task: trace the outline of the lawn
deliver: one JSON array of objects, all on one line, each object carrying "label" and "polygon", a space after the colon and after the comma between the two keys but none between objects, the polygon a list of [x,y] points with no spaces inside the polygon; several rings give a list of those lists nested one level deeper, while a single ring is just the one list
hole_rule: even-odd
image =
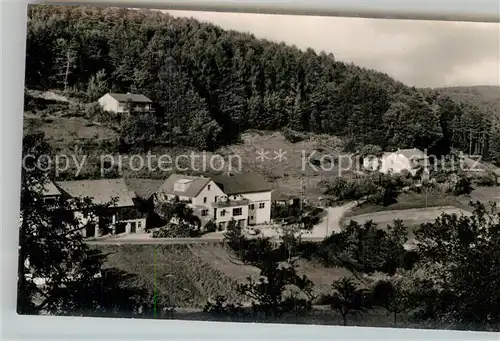
[{"label": "lawn", "polygon": [[[104,245],[98,247],[104,254],[109,254],[105,266],[114,267],[136,276],[130,284],[147,290],[151,299],[155,293],[160,303],[179,307],[202,308],[209,298],[224,295],[230,300],[239,300],[243,298],[235,291],[238,276],[232,277],[219,270],[220,266],[210,263],[212,258],[207,257],[209,253],[196,252],[197,249],[203,250],[205,245],[190,246],[186,245],[124,245],[118,246]],[[230,274],[233,269],[229,269]]]},{"label": "lawn", "polygon": [[[339,160],[342,160],[343,169],[347,169],[351,160],[347,154],[341,158],[341,141],[333,136],[308,134],[304,140],[295,143],[289,142],[280,132],[250,131],[242,134],[240,143],[219,149],[218,153],[225,155],[237,155],[241,157],[244,170],[248,169],[261,172],[283,192],[287,194],[297,195],[301,193],[301,186],[303,186],[304,195],[311,199],[316,199],[322,195],[322,189],[317,187],[321,180],[331,180],[341,174],[347,176],[352,173],[348,171],[340,171]],[[306,162],[312,153],[311,159],[324,159],[323,167],[311,166]],[[261,151],[267,152],[267,157],[263,160],[256,158]],[[278,154],[281,150],[283,158],[279,159]],[[333,164],[328,161],[329,156],[334,160]]]},{"label": "lawn", "polygon": [[469,199],[460,197],[453,196],[441,193],[431,192],[426,195],[425,193],[404,193],[398,196],[397,202],[387,206],[378,205],[366,203],[359,205],[345,214],[344,218],[354,217],[359,215],[373,213],[386,211],[401,210],[414,209],[430,207],[442,207],[453,206],[461,209],[470,211],[471,210],[468,204]]},{"label": "lawn", "polygon": [[[246,283],[248,277],[258,278],[260,271],[252,266],[242,264],[236,257],[230,255],[220,244],[208,243],[204,244],[182,245],[100,245],[96,247],[109,256],[105,265],[109,267],[114,267],[136,276],[129,284],[146,289],[151,297],[156,293],[160,302],[167,302],[178,307],[200,309],[205,305],[208,299],[224,294],[232,302],[245,302],[246,298],[238,294],[236,290],[237,283]],[[325,294],[329,292],[333,281],[343,276],[349,276],[353,275],[348,270],[341,268],[326,268],[317,262],[300,259],[298,263],[298,274],[307,276],[314,282],[316,295]]]},{"label": "lawn", "polygon": [[93,142],[114,140],[118,137],[116,132],[111,129],[101,125],[94,124],[82,117],[68,117],[52,116],[43,118],[33,115],[25,115],[23,124],[25,132],[30,132],[35,130],[44,132],[54,146],[59,149],[63,149],[77,142],[81,142],[88,140]]}]

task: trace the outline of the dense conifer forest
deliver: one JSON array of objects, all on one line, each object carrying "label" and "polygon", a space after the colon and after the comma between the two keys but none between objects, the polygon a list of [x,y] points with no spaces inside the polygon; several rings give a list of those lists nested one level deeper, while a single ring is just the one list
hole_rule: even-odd
[{"label": "dense conifer forest", "polygon": [[37,5],[29,8],[26,60],[26,87],[30,89],[60,89],[93,102],[105,92],[139,92],[149,97],[158,105],[156,117],[137,117],[138,125],[151,127],[148,137],[149,143],[190,146],[210,150],[237,140],[240,133],[248,129],[305,131],[335,135],[344,139],[346,148],[354,150],[365,144],[375,144],[385,149],[418,147],[437,154],[446,153],[451,146],[467,152],[483,153],[486,158],[500,161],[500,138],[491,108],[475,103],[455,101],[441,91],[408,87],[385,74],[337,60],[334,55],[256,38],[251,34],[224,30],[217,26],[186,18],[179,18],[157,11],[144,11],[110,8]]}]

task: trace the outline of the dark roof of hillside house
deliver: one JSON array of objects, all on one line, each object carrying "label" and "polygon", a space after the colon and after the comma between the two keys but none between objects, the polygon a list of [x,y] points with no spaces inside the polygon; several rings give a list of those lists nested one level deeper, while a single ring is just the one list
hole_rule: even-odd
[{"label": "dark roof of hillside house", "polygon": [[128,93],[124,94],[116,93],[109,93],[109,95],[119,102],[125,103],[129,101],[136,103],[152,103],[152,100],[151,100],[147,97],[141,94],[134,94]]},{"label": "dark roof of hillside house", "polygon": [[135,194],[131,191],[130,191],[124,179],[100,179],[96,180],[87,180],[65,181],[57,182],[57,186],[64,192],[70,196],[82,198],[88,197],[93,199],[94,203],[99,204],[105,204],[110,203],[113,198],[117,198],[116,207],[123,207],[134,206],[133,198]]},{"label": "dark roof of hillside house", "polygon": [[[212,179],[204,177],[192,176],[180,174],[171,174],[163,183],[158,189],[167,194],[186,197],[193,198],[197,196],[203,189],[208,183]],[[186,181],[187,185],[186,189],[183,191],[174,190],[174,184],[179,181]]]},{"label": "dark roof of hillside house", "polygon": [[160,187],[164,182],[164,180],[151,179],[137,178],[126,178],[125,181],[129,189],[133,191],[137,197],[146,200],[150,198],[153,194],[157,192]]},{"label": "dark roof of hillside house", "polygon": [[297,197],[292,195],[286,194],[279,190],[275,189],[274,189],[271,194],[271,200],[274,201],[289,201],[293,199],[296,199]]},{"label": "dark roof of hillside house", "polygon": [[220,187],[225,194],[229,195],[251,193],[264,192],[272,190],[272,186],[267,182],[263,176],[258,173],[250,172],[244,172],[239,174],[231,175],[221,175],[212,177],[213,181]]}]

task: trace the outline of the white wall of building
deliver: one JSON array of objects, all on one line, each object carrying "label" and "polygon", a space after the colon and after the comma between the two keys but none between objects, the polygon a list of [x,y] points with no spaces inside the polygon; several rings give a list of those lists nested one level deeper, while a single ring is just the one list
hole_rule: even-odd
[{"label": "white wall of building", "polygon": [[211,209],[212,207],[212,203],[217,202],[222,197],[226,195],[224,193],[211,179],[194,199],[193,197],[193,206],[204,206]]},{"label": "white wall of building", "polygon": [[390,172],[395,173],[400,173],[404,170],[410,171],[412,168],[411,163],[409,159],[403,155],[395,153],[391,153],[382,157],[381,167],[380,171],[385,174]]},{"label": "white wall of building", "polygon": [[[216,209],[216,214],[215,221],[218,226],[222,223],[224,227],[228,225],[227,224],[232,218],[236,221],[242,221],[243,227],[247,225],[248,219],[248,205],[240,205],[236,206],[221,207]],[[234,215],[234,210],[238,210],[237,209],[241,210],[241,214],[238,215]]]},{"label": "white wall of building", "polygon": [[266,192],[261,192],[242,194],[242,196],[250,201],[249,206],[248,213],[249,219],[249,224],[252,225],[268,224],[271,220],[271,190]]},{"label": "white wall of building", "polygon": [[98,102],[105,111],[116,112],[114,113],[120,112],[119,103],[118,101],[108,94],[106,94],[99,99]]}]

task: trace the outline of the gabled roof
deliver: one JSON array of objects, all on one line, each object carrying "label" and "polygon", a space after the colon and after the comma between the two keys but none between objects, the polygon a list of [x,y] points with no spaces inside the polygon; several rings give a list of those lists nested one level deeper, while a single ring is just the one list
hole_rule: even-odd
[{"label": "gabled roof", "polygon": [[152,101],[147,97],[141,94],[134,94],[128,93],[124,94],[116,93],[109,93],[109,95],[119,102],[124,103],[125,103],[129,101],[137,103],[152,103]]},{"label": "gabled roof", "polygon": [[[159,190],[167,194],[187,197],[192,198],[196,197],[208,183],[212,179],[203,177],[192,176],[180,174],[171,174],[163,183],[160,187]],[[174,190],[174,184],[180,180],[191,180],[187,186],[186,191],[178,191]]]},{"label": "gabled roof", "polygon": [[116,207],[123,207],[134,206],[133,198],[134,194],[130,191],[125,182],[124,179],[100,179],[96,180],[88,180],[66,181],[57,182],[58,187],[69,196],[83,198],[87,197],[92,198],[96,204],[108,204],[113,198],[117,198]]},{"label": "gabled roof", "polygon": [[244,172],[239,174],[231,175],[221,175],[212,177],[213,181],[220,187],[225,194],[229,195],[251,193],[264,192],[272,190],[272,186],[267,182],[263,176],[258,173],[250,172]]},{"label": "gabled roof", "polygon": [[408,158],[408,159],[412,159],[416,161],[419,160],[421,160],[427,158],[427,155],[422,151],[416,148],[411,148],[413,149],[400,149],[395,152],[395,153],[400,154]]},{"label": "gabled roof", "polygon": [[44,187],[42,191],[42,195],[45,196],[57,196],[62,194],[52,181],[49,180],[49,181],[44,184]]},{"label": "gabled roof", "polygon": [[126,178],[125,181],[129,189],[134,192],[137,197],[146,200],[150,198],[153,194],[157,192],[160,187],[164,182],[164,180],[149,179],[139,178]]},{"label": "gabled roof", "polygon": [[296,198],[295,196],[289,195],[282,192],[280,190],[274,189],[271,194],[271,197],[272,201],[288,201]]}]

